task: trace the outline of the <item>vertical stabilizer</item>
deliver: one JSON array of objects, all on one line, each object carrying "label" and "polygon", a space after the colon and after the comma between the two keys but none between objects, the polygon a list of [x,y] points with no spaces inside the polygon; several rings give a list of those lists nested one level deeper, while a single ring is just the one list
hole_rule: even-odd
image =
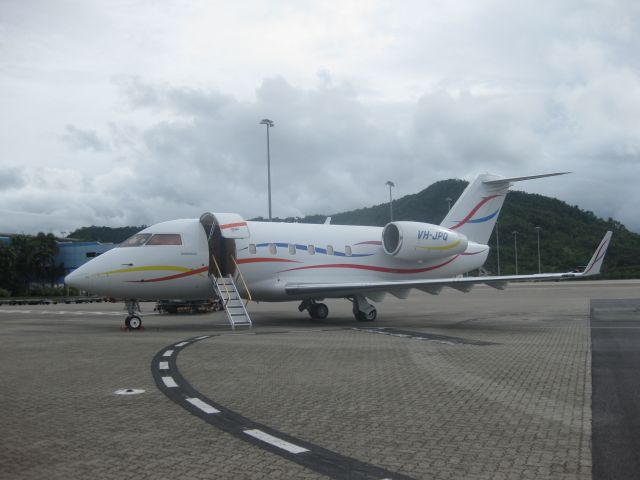
[{"label": "vertical stabilizer", "polygon": [[482,244],[487,244],[492,232],[509,189],[513,182],[566,174],[566,172],[530,176],[506,178],[501,176],[489,174],[482,174],[469,184],[442,222],[441,225],[452,230],[462,233],[470,240]]},{"label": "vertical stabilizer", "polygon": [[[469,184],[443,220],[441,225],[452,230],[462,233],[471,241],[487,245],[510,185],[509,181],[500,182],[504,177],[488,174],[482,174]],[[494,184],[486,184],[485,181],[499,181]]]}]

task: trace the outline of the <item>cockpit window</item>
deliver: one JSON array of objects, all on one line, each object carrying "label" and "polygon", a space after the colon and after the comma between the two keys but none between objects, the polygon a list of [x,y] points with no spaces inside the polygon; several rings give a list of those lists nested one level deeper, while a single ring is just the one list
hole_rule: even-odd
[{"label": "cockpit window", "polygon": [[119,247],[138,247],[144,245],[147,241],[153,234],[135,234],[120,244]]},{"label": "cockpit window", "polygon": [[154,234],[150,240],[146,244],[147,246],[158,245],[182,245],[181,235],[177,234]]}]

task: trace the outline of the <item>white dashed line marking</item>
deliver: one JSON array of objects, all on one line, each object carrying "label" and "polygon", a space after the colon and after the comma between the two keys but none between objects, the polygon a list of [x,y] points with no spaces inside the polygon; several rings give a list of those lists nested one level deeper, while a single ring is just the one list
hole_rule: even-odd
[{"label": "white dashed line marking", "polygon": [[254,429],[250,430],[245,430],[244,433],[257,439],[294,454],[297,454],[309,451],[309,450],[273,436],[258,429]]},{"label": "white dashed line marking", "polygon": [[183,342],[179,343],[174,346],[177,347],[182,347],[190,343],[186,341]]},{"label": "white dashed line marking", "polygon": [[172,356],[173,352],[173,350],[168,350],[163,353],[163,357],[168,357]]},{"label": "white dashed line marking", "polygon": [[169,368],[168,362],[159,362],[159,369],[162,370],[168,370]]},{"label": "white dashed line marking", "polygon": [[194,340],[203,340],[209,338],[209,336],[200,336],[202,337],[198,337]]},{"label": "white dashed line marking", "polygon": [[208,414],[220,413],[221,412],[210,405],[204,402],[198,398],[187,398],[186,400],[190,403],[204,412]]},{"label": "white dashed line marking", "polygon": [[162,379],[166,387],[170,388],[174,388],[179,387],[173,378],[174,377],[167,376],[166,377],[162,377]]}]

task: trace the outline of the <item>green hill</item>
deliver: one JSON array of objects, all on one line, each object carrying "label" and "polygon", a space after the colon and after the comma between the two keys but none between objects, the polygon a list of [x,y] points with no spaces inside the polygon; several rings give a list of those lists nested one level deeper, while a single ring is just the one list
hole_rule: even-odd
[{"label": "green hill", "polygon": [[98,226],[82,227],[70,233],[68,237],[75,240],[90,241],[98,241],[104,243],[120,243],[146,227],[145,225],[141,226],[112,227]]}]

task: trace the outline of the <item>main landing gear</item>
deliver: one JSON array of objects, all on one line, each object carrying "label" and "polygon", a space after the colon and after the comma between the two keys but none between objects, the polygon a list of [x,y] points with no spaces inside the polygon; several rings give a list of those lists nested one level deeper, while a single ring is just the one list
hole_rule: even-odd
[{"label": "main landing gear", "polygon": [[377,311],[375,307],[368,302],[364,296],[358,295],[349,300],[353,302],[353,313],[356,319],[357,320],[362,322],[369,321],[374,321],[377,316]]},{"label": "main landing gear", "polygon": [[299,308],[299,311],[307,310],[307,311],[312,319],[326,319],[328,315],[329,311],[328,307],[323,303],[318,303],[313,299],[308,299],[303,301],[302,301],[298,308]]},{"label": "main landing gear", "polygon": [[[375,307],[369,303],[364,296],[358,295],[347,299],[353,303],[353,314],[358,321],[367,322],[375,320],[377,316],[377,311]],[[298,308],[302,312],[306,309],[312,319],[323,319],[327,318],[329,311],[328,307],[323,303],[319,303],[314,299],[308,299],[302,301]]]},{"label": "main landing gear", "polygon": [[125,320],[125,328],[132,330],[139,330],[142,326],[142,319],[139,313],[141,312],[139,304],[136,300],[125,300],[125,303],[128,314]]}]

